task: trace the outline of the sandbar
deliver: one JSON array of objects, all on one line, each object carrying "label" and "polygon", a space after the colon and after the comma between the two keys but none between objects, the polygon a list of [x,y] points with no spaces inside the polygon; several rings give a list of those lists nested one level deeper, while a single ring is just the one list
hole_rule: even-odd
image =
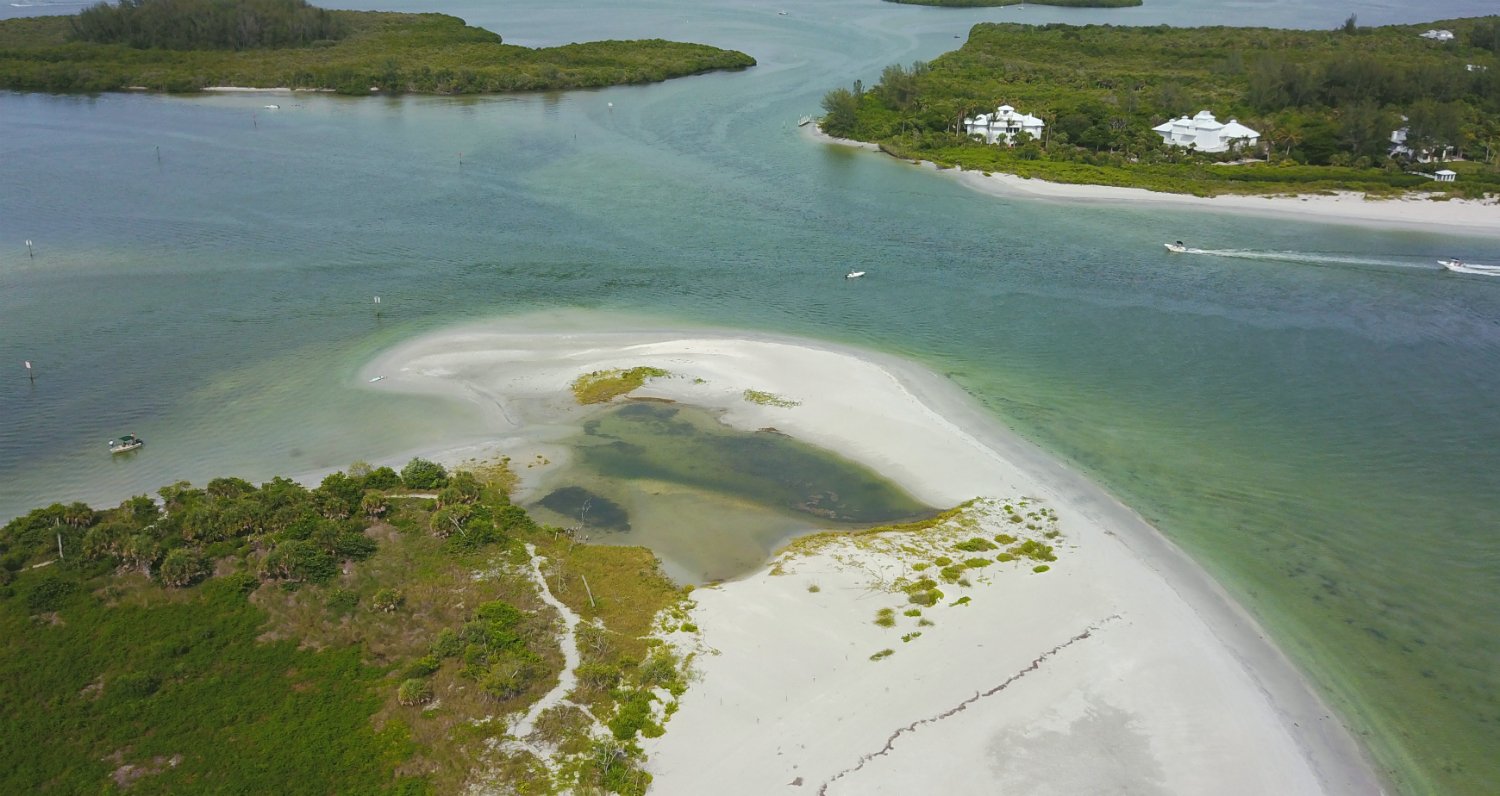
[{"label": "sandbar", "polygon": [[[1351,734],[1259,627],[1206,573],[1130,509],[1004,427],[954,384],[913,363],[879,353],[800,339],[723,330],[664,328],[585,315],[565,322],[535,316],[464,326],[422,336],[381,354],[358,375],[366,389],[438,395],[479,406],[486,433],[514,456],[556,444],[557,431],[595,411],[573,406],[567,387],[576,376],[594,370],[652,365],[670,371],[635,394],[718,409],[725,423],[744,430],[770,427],[869,465],[933,506],[951,506],[974,497],[1031,501],[1055,511],[1062,534],[1051,571],[995,567],[966,591],[968,604],[929,606],[921,637],[903,644],[897,631],[872,622],[877,607],[892,604],[882,586],[903,562],[838,540],[740,579],[693,591],[696,634],[673,634],[692,659],[693,677],[662,737],[644,741],[656,793],[983,794],[1005,793],[1374,794],[1387,789]],[[797,405],[771,406],[745,401],[745,389],[771,392]],[[539,476],[523,469],[523,490]],[[883,647],[894,654],[870,660]]]}]

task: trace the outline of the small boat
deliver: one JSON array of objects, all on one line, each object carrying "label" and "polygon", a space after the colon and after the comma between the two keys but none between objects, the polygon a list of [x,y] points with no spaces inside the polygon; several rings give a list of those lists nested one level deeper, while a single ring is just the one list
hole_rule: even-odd
[{"label": "small boat", "polygon": [[1175,241],[1177,242],[1163,244],[1168,252],[1177,253],[1183,253],[1187,251],[1185,244],[1181,241]]},{"label": "small boat", "polygon": [[109,449],[110,453],[122,453],[138,449],[143,446],[144,440],[139,437],[132,434],[128,434],[123,436],[109,441]]},{"label": "small boat", "polygon": [[784,10],[780,11],[778,11],[778,15],[783,16],[789,15],[788,14],[788,12]]},{"label": "small boat", "polygon": [[1500,276],[1500,266],[1492,265],[1467,263],[1456,258],[1444,259],[1437,262],[1447,270],[1458,273],[1475,274],[1494,276]]},{"label": "small boat", "polygon": [[279,109],[280,106],[276,104],[268,104],[263,107],[266,109]]},{"label": "small boat", "polygon": [[849,271],[845,276],[846,279],[853,279],[863,277],[866,273],[866,271]]},{"label": "small boat", "polygon": [[373,383],[381,381],[385,378],[383,375],[378,375],[368,379],[368,383]]},{"label": "small boat", "polygon": [[813,117],[810,115],[805,115],[800,117],[797,124],[798,127],[802,127],[805,126],[813,121]]}]

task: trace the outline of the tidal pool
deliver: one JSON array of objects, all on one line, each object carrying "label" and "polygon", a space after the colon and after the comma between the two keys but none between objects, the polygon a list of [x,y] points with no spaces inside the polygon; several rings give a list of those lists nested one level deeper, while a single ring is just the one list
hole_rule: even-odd
[{"label": "tidal pool", "polygon": [[573,529],[595,543],[648,546],[662,559],[667,573],[679,582],[700,583],[746,575],[762,564],[779,545],[796,536],[824,529],[845,529],[920,519],[936,512],[869,468],[769,429],[749,432],[728,428],[710,411],[678,404],[634,400],[586,422],[575,441],[576,463],[553,477],[540,498],[527,507],[542,521]]}]

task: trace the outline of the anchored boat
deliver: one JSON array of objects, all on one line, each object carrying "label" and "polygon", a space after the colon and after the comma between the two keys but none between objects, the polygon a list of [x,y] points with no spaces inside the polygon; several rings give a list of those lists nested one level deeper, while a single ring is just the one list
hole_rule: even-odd
[{"label": "anchored boat", "polygon": [[128,434],[121,437],[110,440],[108,444],[110,453],[122,453],[135,450],[144,445],[144,439],[132,434]]}]

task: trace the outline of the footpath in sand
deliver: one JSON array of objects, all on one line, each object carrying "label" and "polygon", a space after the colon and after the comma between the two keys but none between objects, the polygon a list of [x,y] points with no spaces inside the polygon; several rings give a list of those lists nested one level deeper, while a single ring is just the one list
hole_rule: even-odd
[{"label": "footpath in sand", "polygon": [[[663,737],[644,742],[656,793],[773,794],[1379,793],[1383,788],[1350,735],[1248,617],[1197,567],[1141,520],[1097,488],[994,424],[962,392],[936,375],[894,358],[791,340],[696,331],[538,332],[512,322],[429,335],[392,350],[365,369],[387,377],[375,388],[436,394],[485,406],[492,435],[522,444],[529,428],[552,429],[580,420],[587,412],[566,402],[568,383],[589,371],[650,365],[672,372],[635,393],[720,409],[725,423],[748,430],[770,426],[873,467],[933,506],[985,499],[940,529],[806,542],[753,576],[694,591],[693,679]],[[1050,544],[1054,559],[995,560],[1010,547],[1004,534]],[[794,406],[759,405],[743,400],[748,388],[799,402]],[[963,557],[987,558],[995,563],[964,569]],[[1002,536],[992,550],[970,542]]]}]

